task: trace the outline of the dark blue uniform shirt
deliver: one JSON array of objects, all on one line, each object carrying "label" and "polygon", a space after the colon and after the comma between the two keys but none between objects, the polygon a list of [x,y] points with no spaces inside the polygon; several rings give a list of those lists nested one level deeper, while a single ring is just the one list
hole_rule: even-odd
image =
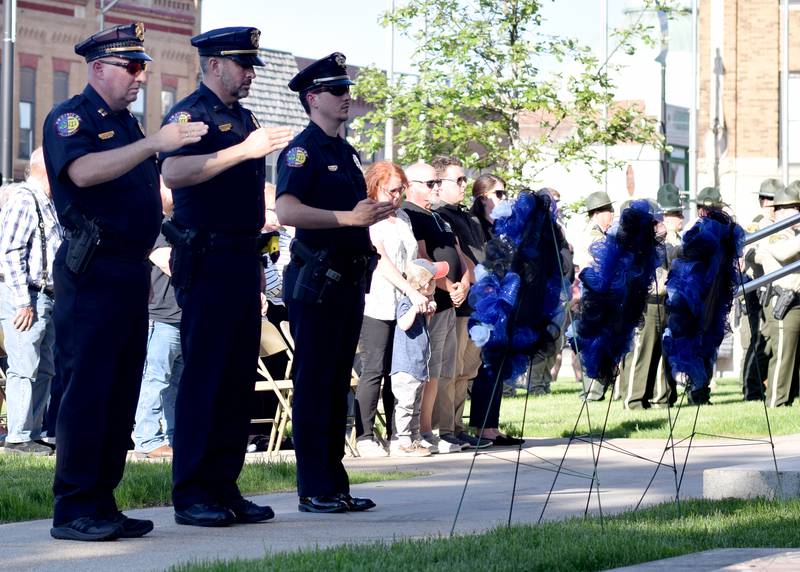
[{"label": "dark blue uniform shirt", "polygon": [[[173,189],[174,211],[173,218],[179,225],[201,231],[242,235],[254,235],[259,233],[264,225],[264,188],[266,173],[266,164],[263,158],[243,161],[201,184]],[[166,116],[164,123],[202,121],[208,125],[209,131],[200,141],[160,155],[162,161],[168,157],[211,154],[242,142],[259,126],[255,116],[237,102],[231,107],[226,106],[204,83],[199,88],[175,105]]]},{"label": "dark blue uniform shirt", "polygon": [[[304,205],[326,210],[351,211],[360,200],[367,198],[366,187],[357,151],[341,137],[329,137],[315,122],[310,122],[306,129],[296,136],[280,154],[277,167],[278,176],[276,197],[286,193],[297,197]],[[344,253],[361,254],[369,252],[371,248],[368,227],[345,227],[326,229],[297,229],[295,237],[314,250],[325,248]]]},{"label": "dark blue uniform shirt", "polygon": [[143,253],[150,249],[159,233],[162,209],[160,195],[159,173],[155,156],[145,160],[118,178],[92,187],[80,188],[73,183],[67,171],[72,161],[87,154],[101,152],[125,146],[144,138],[141,126],[128,110],[113,112],[93,87],[87,85],[82,94],[75,96],[53,109],[45,119],[43,139],[45,163],[57,211],[60,216],[71,203],[89,219],[96,219],[105,233],[115,240],[129,243],[133,249],[141,248]]}]

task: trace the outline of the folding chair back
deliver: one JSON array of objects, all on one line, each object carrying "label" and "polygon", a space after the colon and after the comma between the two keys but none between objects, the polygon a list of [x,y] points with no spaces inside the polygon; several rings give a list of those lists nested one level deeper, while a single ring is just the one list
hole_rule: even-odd
[{"label": "folding chair back", "polygon": [[[293,356],[289,343],[275,326],[267,320],[263,320],[261,332],[260,353],[257,364],[257,372],[264,380],[255,381],[255,391],[270,391],[274,392],[278,400],[275,413],[272,418],[265,418],[251,419],[251,423],[270,423],[271,427],[268,445],[266,452],[270,454],[277,453],[280,449],[288,424],[291,419],[291,402],[293,390],[293,384],[289,374],[291,367]],[[287,365],[282,377],[277,379],[271,375],[266,366],[264,358],[281,352],[286,351],[289,358]]]}]

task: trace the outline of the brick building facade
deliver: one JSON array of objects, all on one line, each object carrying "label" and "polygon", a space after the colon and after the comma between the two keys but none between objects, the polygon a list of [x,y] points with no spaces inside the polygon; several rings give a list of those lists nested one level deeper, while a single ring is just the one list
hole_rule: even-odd
[{"label": "brick building facade", "polygon": [[[757,207],[754,194],[763,178],[781,176],[780,144],[781,98],[781,2],[774,0],[699,0],[699,28],[698,175],[700,188],[714,183],[714,168],[717,161],[722,194],[740,215],[744,215]],[[800,2],[790,2],[789,97],[789,179],[800,178],[800,47]],[[716,137],[713,132],[714,119],[719,117],[720,128]]]},{"label": "brick building facade", "polygon": [[[14,89],[14,121],[13,136],[14,178],[21,178],[31,150],[42,143],[42,122],[53,105],[81,91],[87,80],[87,68],[83,59],[74,53],[74,45],[99,29],[100,0],[17,0]],[[196,88],[199,63],[196,50],[191,47],[189,39],[200,31],[200,2],[196,0],[122,0],[105,13],[105,27],[139,21],[145,23],[145,47],[154,60],[148,71],[146,84],[132,108],[148,134],[159,128],[163,113],[175,102]]]}]

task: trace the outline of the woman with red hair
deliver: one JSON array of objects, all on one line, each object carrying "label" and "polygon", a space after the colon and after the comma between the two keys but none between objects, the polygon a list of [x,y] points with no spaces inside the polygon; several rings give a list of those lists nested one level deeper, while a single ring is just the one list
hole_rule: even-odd
[{"label": "woman with red hair", "polygon": [[378,161],[368,167],[365,173],[368,197],[377,201],[392,201],[396,211],[389,217],[371,226],[369,230],[371,239],[380,257],[369,291],[366,295],[364,315],[358,348],[361,362],[361,372],[355,398],[355,413],[358,451],[361,456],[385,456],[389,453],[375,438],[373,427],[383,380],[383,400],[387,426],[387,433],[391,433],[394,400],[391,392],[390,373],[396,306],[398,299],[407,295],[413,304],[424,310],[427,306],[427,299],[406,280],[402,272],[410,261],[418,257],[417,242],[413,234],[408,216],[400,208],[404,192],[408,185],[408,181],[401,167],[388,161]]}]

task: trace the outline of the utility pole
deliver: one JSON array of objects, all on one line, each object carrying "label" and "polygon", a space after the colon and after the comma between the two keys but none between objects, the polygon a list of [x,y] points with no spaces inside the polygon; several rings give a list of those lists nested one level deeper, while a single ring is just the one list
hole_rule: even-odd
[{"label": "utility pole", "polygon": [[0,148],[2,176],[2,183],[7,184],[13,182],[13,140],[12,136],[13,130],[13,88],[14,66],[14,51],[16,31],[16,0],[5,0],[4,5],[2,64],[2,87],[0,91],[0,115],[2,119],[2,131]]}]

